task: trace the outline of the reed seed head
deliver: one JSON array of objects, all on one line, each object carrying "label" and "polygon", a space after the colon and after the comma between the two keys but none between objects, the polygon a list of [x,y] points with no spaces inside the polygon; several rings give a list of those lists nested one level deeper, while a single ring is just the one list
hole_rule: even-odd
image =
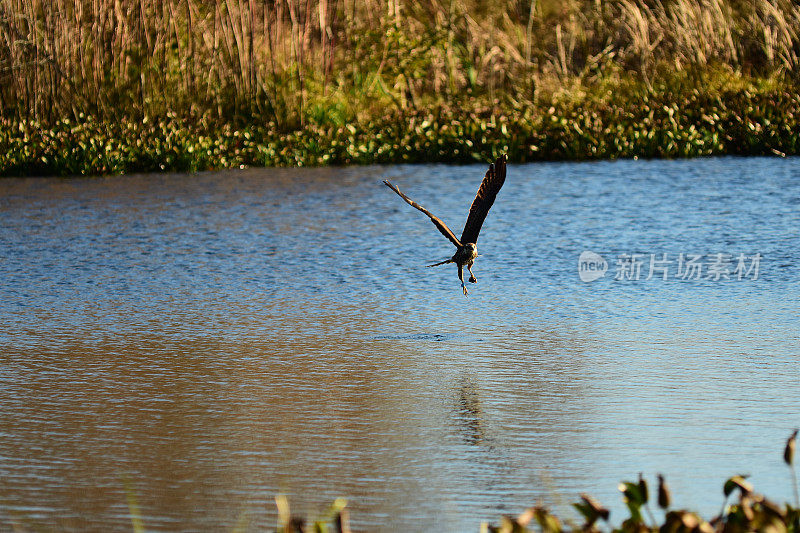
[{"label": "reed seed head", "polygon": [[788,439],[786,445],[784,452],[784,460],[789,466],[793,466],[793,460],[796,447],[796,440],[798,433],[797,428]]},{"label": "reed seed head", "polygon": [[659,473],[658,478],[659,483],[658,488],[658,503],[659,507],[663,509],[667,509],[670,505],[671,499],[671,495],[667,484],[663,476]]}]

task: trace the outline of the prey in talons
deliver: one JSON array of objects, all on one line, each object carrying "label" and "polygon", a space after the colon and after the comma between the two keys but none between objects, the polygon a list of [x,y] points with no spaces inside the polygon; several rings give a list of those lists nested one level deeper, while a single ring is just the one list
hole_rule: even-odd
[{"label": "prey in talons", "polygon": [[504,183],[506,175],[506,156],[502,155],[490,166],[473,201],[460,240],[444,222],[400,191],[396,186],[385,180],[384,183],[410,205],[427,215],[439,230],[456,248],[455,254],[449,259],[428,266],[432,267],[450,263],[456,263],[458,270],[458,275],[464,295],[468,296],[468,291],[463,278],[463,269],[465,265],[470,275],[468,282],[477,283],[477,279],[471,269],[474,262],[478,255],[477,250],[477,239],[483,223],[500,189]]}]

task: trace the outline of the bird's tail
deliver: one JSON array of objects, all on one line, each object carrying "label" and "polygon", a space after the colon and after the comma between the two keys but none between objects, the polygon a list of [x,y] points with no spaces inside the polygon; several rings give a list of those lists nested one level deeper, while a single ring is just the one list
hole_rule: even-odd
[{"label": "bird's tail", "polygon": [[454,262],[452,258],[434,264],[428,265],[425,266],[429,267],[433,267]]}]

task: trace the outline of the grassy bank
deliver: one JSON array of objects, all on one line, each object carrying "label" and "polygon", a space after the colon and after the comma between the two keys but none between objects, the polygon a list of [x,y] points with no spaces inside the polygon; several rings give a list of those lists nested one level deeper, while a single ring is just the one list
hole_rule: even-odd
[{"label": "grassy bank", "polygon": [[635,89],[626,94],[623,88],[578,100],[560,99],[511,110],[494,108],[474,109],[443,108],[401,113],[393,111],[369,120],[339,125],[316,121],[285,133],[274,124],[233,126],[229,124],[197,123],[173,115],[156,121],[117,120],[112,122],[85,118],[57,120],[52,126],[10,120],[0,121],[0,175],[99,174],[165,170],[190,171],[248,166],[290,166],[373,163],[451,162],[466,163],[485,160],[505,152],[515,162],[562,159],[573,160],[630,157],[685,157],[731,154],[751,155],[800,154],[800,95],[785,84],[766,83],[704,92],[679,87],[641,96]]},{"label": "grassy bank", "polygon": [[250,165],[313,165],[341,163],[486,160],[496,151],[508,151],[512,160],[682,156],[740,153],[796,153],[797,88],[800,83],[800,5],[790,0],[612,0],[509,0],[479,1],[277,0],[259,3],[252,0],[102,0],[0,0],[0,175],[110,173],[144,170],[195,170]]},{"label": "grassy bank", "polygon": [[286,133],[274,124],[240,126],[196,123],[175,116],[143,121],[125,119],[106,121],[84,118],[60,120],[51,125],[9,120],[0,121],[0,175],[73,175],[160,171],[191,171],[249,166],[295,166],[374,163],[451,162],[466,163],[487,160],[503,152],[516,162],[559,159],[572,160],[643,157],[685,157],[731,154],[751,155],[800,154],[800,96],[790,86],[769,84],[704,93],[690,90],[640,95],[618,92],[576,101],[560,100],[514,109],[475,109],[441,108],[402,113],[390,112],[366,121],[343,125],[313,122]]}]

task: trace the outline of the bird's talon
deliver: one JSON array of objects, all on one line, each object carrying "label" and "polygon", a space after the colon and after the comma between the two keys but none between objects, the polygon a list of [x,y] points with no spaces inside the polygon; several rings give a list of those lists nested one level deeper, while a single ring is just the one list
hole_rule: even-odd
[{"label": "bird's talon", "polygon": [[475,276],[474,275],[469,278],[469,282],[473,283],[477,283],[477,280]]},{"label": "bird's talon", "polygon": [[468,296],[468,290],[465,285],[462,284],[462,289],[465,296]]}]

